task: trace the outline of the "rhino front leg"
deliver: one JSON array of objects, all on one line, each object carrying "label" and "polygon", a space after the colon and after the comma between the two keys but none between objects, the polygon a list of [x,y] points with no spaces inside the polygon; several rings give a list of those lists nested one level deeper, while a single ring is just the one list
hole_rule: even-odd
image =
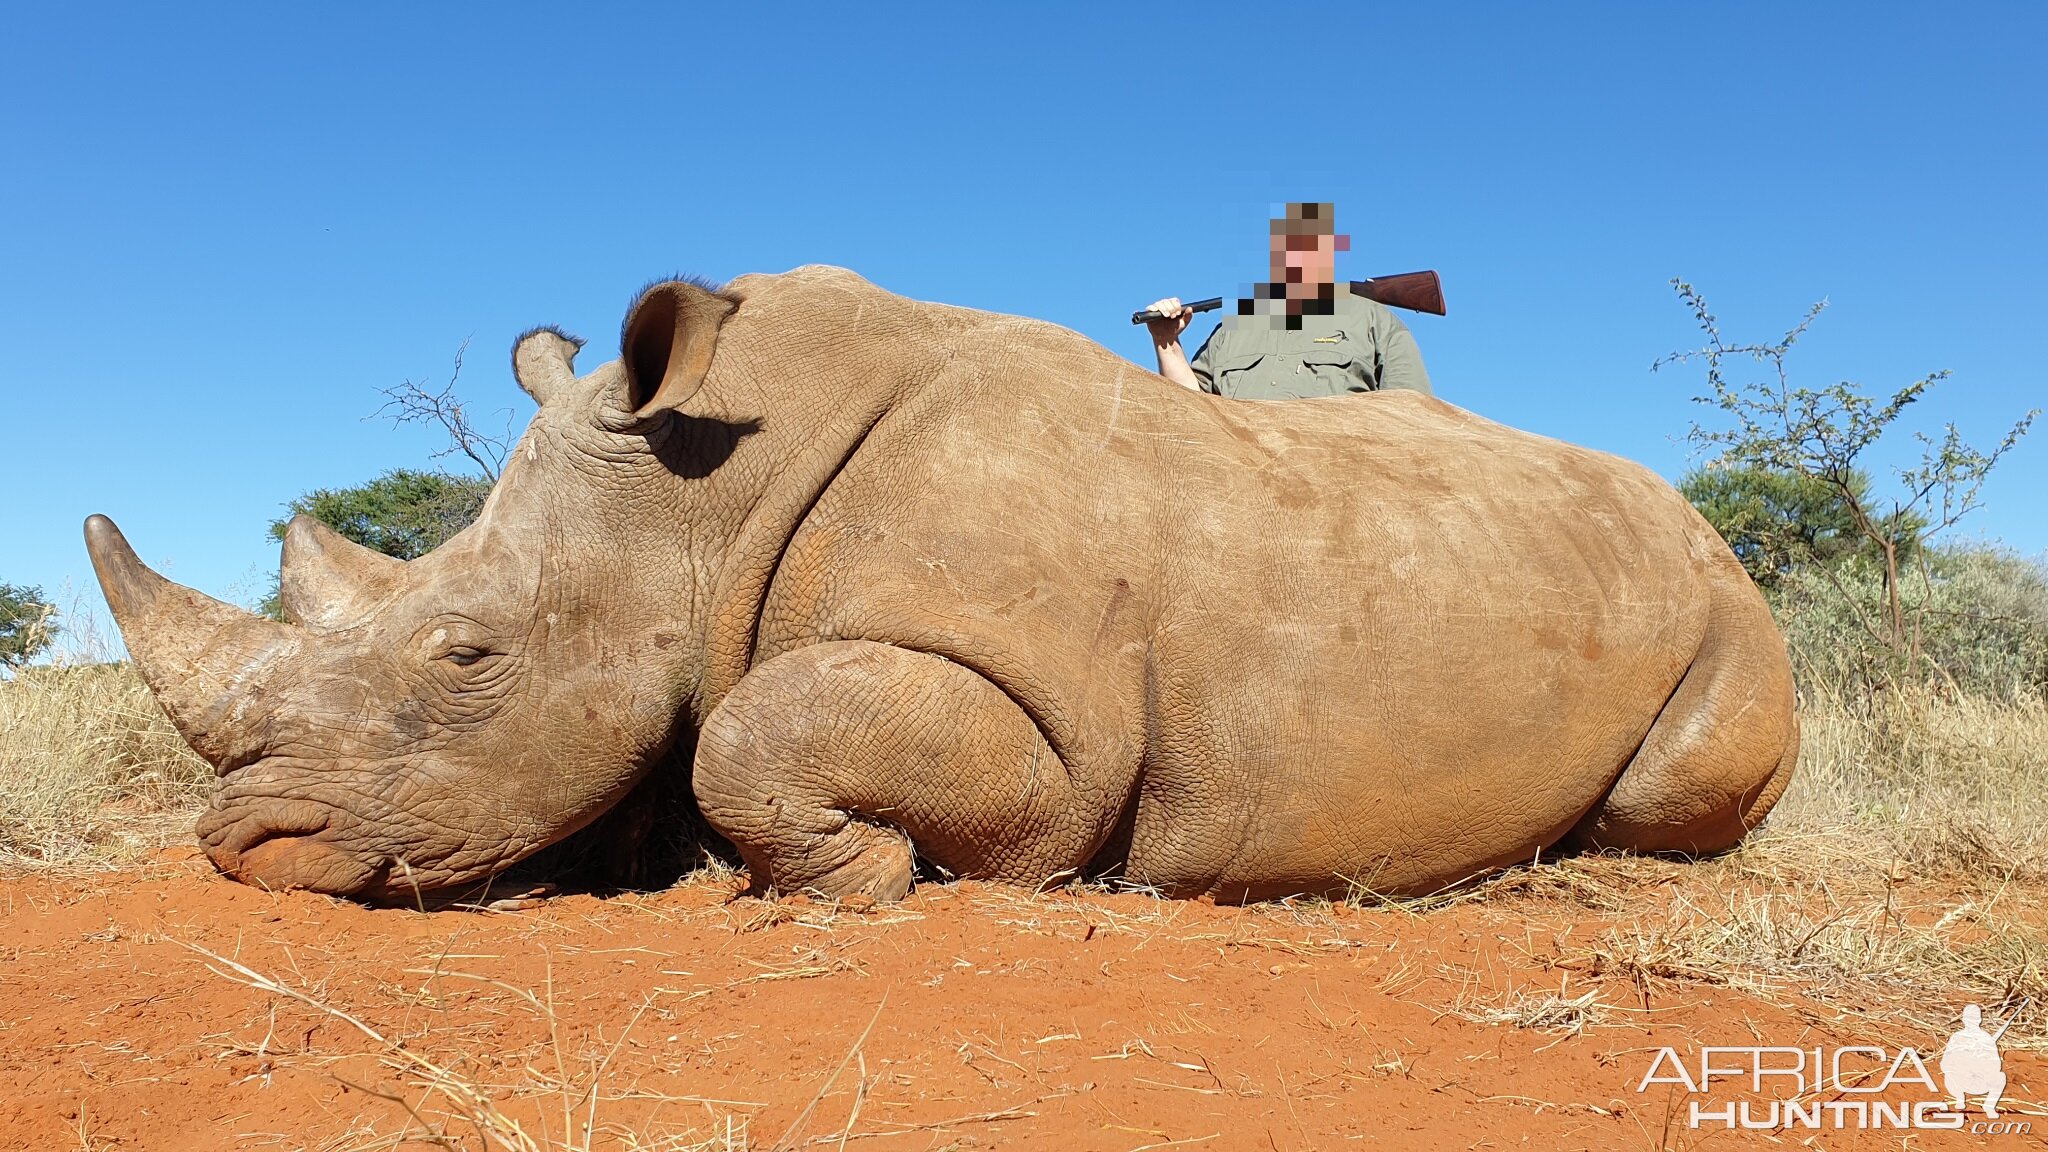
[{"label": "rhino front leg", "polygon": [[706,820],[737,846],[751,870],[753,890],[898,899],[909,890],[916,855],[958,876],[1036,882],[1084,865],[1115,817],[1084,797],[1033,722],[1005,693],[969,668],[930,654],[868,641],[837,641],[810,646],[775,657],[750,671],[706,719],[696,754],[693,785]]}]

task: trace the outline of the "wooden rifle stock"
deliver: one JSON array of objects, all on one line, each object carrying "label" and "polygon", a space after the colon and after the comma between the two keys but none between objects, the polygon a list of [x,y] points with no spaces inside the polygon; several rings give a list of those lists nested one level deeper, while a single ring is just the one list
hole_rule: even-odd
[{"label": "wooden rifle stock", "polygon": [[1350,282],[1351,293],[1368,298],[1387,306],[1442,316],[1447,313],[1438,272],[1423,271]]},{"label": "wooden rifle stock", "polygon": [[[1390,307],[1442,316],[1447,314],[1439,274],[1432,270],[1379,277],[1349,283],[1350,292]],[[1190,302],[1184,306],[1190,311],[1197,312],[1212,310],[1221,306],[1224,301],[1219,297]],[[1136,325],[1163,318],[1149,310],[1133,313],[1131,320]]]}]

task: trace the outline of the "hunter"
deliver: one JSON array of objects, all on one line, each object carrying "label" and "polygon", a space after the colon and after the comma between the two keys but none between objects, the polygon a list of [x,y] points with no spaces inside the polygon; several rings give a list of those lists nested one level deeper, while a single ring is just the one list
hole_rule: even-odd
[{"label": "hunter", "polygon": [[1335,254],[1349,249],[1349,236],[1335,234],[1332,203],[1288,203],[1282,216],[1269,221],[1269,279],[1215,329],[1190,363],[1178,339],[1194,316],[1178,298],[1165,298],[1149,306],[1162,317],[1148,322],[1162,376],[1185,387],[1237,399],[1288,399],[1393,389],[1432,392],[1414,337],[1387,306],[1354,294],[1335,278]]}]

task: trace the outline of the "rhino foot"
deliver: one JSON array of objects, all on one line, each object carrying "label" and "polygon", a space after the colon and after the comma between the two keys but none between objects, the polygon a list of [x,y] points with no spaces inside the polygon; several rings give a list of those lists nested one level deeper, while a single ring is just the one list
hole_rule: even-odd
[{"label": "rhino foot", "polygon": [[852,857],[831,870],[804,883],[803,890],[828,900],[841,901],[863,897],[882,903],[898,901],[907,895],[912,885],[914,872],[914,851],[908,838],[898,831],[855,819],[841,835],[849,837],[853,846]]}]

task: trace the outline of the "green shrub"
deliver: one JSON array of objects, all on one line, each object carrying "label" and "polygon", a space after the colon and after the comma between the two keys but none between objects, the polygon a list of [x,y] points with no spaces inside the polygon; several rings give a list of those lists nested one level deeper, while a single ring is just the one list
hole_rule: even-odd
[{"label": "green shrub", "polygon": [[58,633],[55,608],[47,602],[40,587],[0,584],[0,668],[18,668],[35,658],[48,648]]},{"label": "green shrub", "polygon": [[1901,653],[1888,636],[1883,568],[1866,555],[1790,568],[1769,592],[1802,688],[1864,697],[1885,688],[1921,684],[1952,692],[2012,700],[2048,697],[2048,564],[1995,546],[1976,544],[1929,548],[1920,563],[1901,572],[1899,589],[1910,642]]}]

